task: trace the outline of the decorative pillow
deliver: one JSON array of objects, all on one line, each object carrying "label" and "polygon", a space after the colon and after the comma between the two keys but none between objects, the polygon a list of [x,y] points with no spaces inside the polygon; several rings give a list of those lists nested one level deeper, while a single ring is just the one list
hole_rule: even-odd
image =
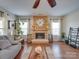
[{"label": "decorative pillow", "polygon": [[9,38],[8,37],[4,35],[5,36],[0,36],[0,40],[9,40]]},{"label": "decorative pillow", "polygon": [[11,45],[11,43],[7,40],[0,40],[0,49],[4,49],[10,47]]},{"label": "decorative pillow", "polygon": [[8,40],[9,40],[9,37],[7,36],[3,36],[3,39]]}]

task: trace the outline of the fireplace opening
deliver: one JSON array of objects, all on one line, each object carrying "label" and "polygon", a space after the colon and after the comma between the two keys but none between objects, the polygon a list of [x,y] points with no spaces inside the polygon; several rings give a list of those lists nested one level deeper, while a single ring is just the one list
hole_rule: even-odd
[{"label": "fireplace opening", "polygon": [[36,33],[36,39],[45,39],[45,33]]}]

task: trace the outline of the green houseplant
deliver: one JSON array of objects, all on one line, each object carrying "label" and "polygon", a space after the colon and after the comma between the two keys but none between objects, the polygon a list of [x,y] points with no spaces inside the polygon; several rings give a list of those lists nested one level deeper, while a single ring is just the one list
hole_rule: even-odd
[{"label": "green houseplant", "polygon": [[18,38],[22,37],[23,33],[20,27],[20,21],[18,16],[17,15],[15,22],[15,30],[14,39],[16,40]]}]

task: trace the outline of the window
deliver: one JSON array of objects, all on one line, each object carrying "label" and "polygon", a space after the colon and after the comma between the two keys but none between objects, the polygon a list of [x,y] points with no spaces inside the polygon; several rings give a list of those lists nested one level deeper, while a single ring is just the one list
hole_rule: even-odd
[{"label": "window", "polygon": [[3,19],[4,18],[0,17],[0,35],[3,35]]},{"label": "window", "polygon": [[23,21],[24,22],[20,21],[20,24],[21,30],[23,33],[23,35],[27,35],[28,27],[28,22],[26,20],[25,22]]},{"label": "window", "polygon": [[52,23],[52,34],[58,36],[60,35],[60,21],[54,22],[53,20]]}]

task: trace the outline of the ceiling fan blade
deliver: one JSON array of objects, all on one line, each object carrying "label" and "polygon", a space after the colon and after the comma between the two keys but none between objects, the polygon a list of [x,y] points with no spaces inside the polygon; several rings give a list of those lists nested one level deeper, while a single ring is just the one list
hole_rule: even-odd
[{"label": "ceiling fan blade", "polygon": [[56,5],[56,1],[54,0],[47,0],[50,6],[53,7]]},{"label": "ceiling fan blade", "polygon": [[33,6],[33,8],[37,8],[40,2],[40,0],[36,0]]}]

